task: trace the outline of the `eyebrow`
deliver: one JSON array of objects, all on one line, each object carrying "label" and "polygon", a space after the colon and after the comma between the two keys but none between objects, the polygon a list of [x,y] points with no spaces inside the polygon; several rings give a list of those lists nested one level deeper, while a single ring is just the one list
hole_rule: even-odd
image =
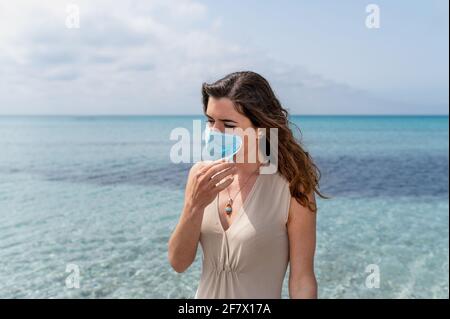
[{"label": "eyebrow", "polygon": [[[230,122],[237,123],[236,121],[229,119],[217,119],[223,122]],[[209,119],[213,119],[212,117],[206,114],[206,115]]]}]

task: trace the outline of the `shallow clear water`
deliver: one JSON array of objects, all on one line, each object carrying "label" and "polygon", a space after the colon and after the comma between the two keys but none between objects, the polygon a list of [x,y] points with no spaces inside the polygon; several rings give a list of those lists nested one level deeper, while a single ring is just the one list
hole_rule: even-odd
[{"label": "shallow clear water", "polygon": [[[176,127],[192,128],[192,120],[200,117],[0,117],[0,298],[174,298],[194,296],[201,270],[200,250],[194,264],[184,274],[176,274],[167,262],[167,241],[181,211],[188,164],[174,165],[169,160],[170,147],[176,142],[169,140],[171,130]],[[319,296],[323,298],[449,298],[449,277],[448,117],[344,117],[295,117],[291,119],[302,129],[304,145],[314,157],[322,171],[322,191],[334,198],[319,201],[316,271],[319,287]],[[80,270],[80,289],[70,289],[65,286],[67,264],[77,264]],[[380,288],[366,288],[366,266],[376,263],[380,270]],[[282,296],[287,299],[287,279]]]}]

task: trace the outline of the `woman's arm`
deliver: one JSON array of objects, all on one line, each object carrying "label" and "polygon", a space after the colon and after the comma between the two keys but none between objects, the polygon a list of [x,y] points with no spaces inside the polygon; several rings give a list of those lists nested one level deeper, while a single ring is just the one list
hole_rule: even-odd
[{"label": "woman's arm", "polygon": [[[184,207],[179,221],[169,240],[168,247],[168,259],[173,269],[178,272],[183,272],[191,265],[195,258],[199,240],[202,220],[205,207],[212,201],[219,192],[228,186],[232,182],[232,178],[223,179],[234,172],[230,168],[234,167],[235,163],[228,163],[220,160],[207,164],[200,162],[194,165],[190,170],[186,186]],[[216,186],[220,181],[221,183]]]},{"label": "woman's arm", "polygon": [[[289,212],[288,222],[287,222],[289,241],[290,266],[289,283],[289,294],[291,299],[313,299],[317,298],[317,284],[314,269],[314,258],[316,243],[316,214],[309,209],[299,204],[296,199],[292,197]],[[308,196],[310,201],[315,203],[314,192]]]},{"label": "woman's arm", "polygon": [[200,234],[200,229],[203,216],[203,210],[192,205],[192,203],[185,203],[180,219],[169,241],[168,247],[168,256],[170,264],[175,271],[179,273],[183,272],[191,265],[195,258]]}]

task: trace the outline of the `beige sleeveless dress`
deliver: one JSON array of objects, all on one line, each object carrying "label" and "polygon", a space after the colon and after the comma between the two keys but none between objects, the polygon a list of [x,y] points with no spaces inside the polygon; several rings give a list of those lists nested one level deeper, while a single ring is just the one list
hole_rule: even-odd
[{"label": "beige sleeveless dress", "polygon": [[225,232],[220,221],[218,206],[218,197],[205,208],[201,228],[200,243],[203,251],[201,279],[194,298],[204,299],[209,298],[233,298],[254,299],[263,298],[276,299],[281,298],[282,287],[289,260],[289,244],[286,224],[287,220],[291,195],[288,182],[280,173],[274,174],[259,174],[242,206],[237,213],[230,227]]}]

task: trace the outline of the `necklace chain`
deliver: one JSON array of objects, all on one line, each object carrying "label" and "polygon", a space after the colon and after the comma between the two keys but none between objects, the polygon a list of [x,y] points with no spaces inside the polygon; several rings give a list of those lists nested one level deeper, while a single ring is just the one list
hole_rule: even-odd
[{"label": "necklace chain", "polygon": [[233,204],[234,200],[241,191],[247,184],[250,179],[259,169],[259,167],[253,172],[252,172],[245,182],[244,184],[235,195],[233,198],[231,198],[229,189],[227,186],[227,190],[229,199],[228,204],[231,206]]}]

